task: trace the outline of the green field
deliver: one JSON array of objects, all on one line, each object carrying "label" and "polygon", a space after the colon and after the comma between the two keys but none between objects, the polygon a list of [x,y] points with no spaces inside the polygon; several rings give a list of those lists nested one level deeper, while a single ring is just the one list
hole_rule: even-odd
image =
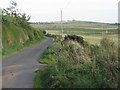
[{"label": "green field", "polygon": [[[86,40],[87,41],[90,43],[95,44],[99,44],[100,39],[101,39],[106,36],[109,38],[113,39],[113,41],[118,42],[118,34],[117,36],[118,32],[117,25],[113,24],[105,23],[92,22],[80,21],[67,21],[69,22],[64,22],[63,25],[63,33],[62,37],[63,36],[70,34],[74,35],[83,36]],[[32,26],[40,30],[44,30],[49,34],[57,35],[61,35],[61,26],[60,22],[54,22],[52,23],[44,23],[32,24]]]},{"label": "green field", "polygon": [[[113,28],[111,29],[115,28],[119,27],[118,26],[114,24],[104,23],[95,22],[81,21],[66,21],[68,22],[63,22],[63,26],[65,27],[74,28],[78,27],[79,28],[100,28],[98,29],[105,28]],[[50,28],[60,28],[61,24],[60,23],[62,22],[54,22],[50,23],[34,23],[31,25],[37,28],[45,28],[43,29]]]}]

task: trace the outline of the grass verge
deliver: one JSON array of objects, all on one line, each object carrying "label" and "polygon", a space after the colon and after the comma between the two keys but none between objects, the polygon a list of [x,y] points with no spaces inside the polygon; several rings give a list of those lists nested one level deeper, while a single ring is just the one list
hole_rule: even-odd
[{"label": "grass verge", "polygon": [[42,76],[43,72],[42,70],[38,70],[37,72],[36,70],[35,80],[34,78],[35,82],[33,88],[43,88],[42,85],[43,87],[42,82],[40,78]]},{"label": "grass verge", "polygon": [[47,38],[42,38],[44,39],[40,39],[31,41],[27,41],[26,43],[17,45],[13,45],[12,47],[6,48],[2,50],[2,58],[4,59],[11,56],[24,50],[28,48],[30,48],[38,44],[46,39]]}]

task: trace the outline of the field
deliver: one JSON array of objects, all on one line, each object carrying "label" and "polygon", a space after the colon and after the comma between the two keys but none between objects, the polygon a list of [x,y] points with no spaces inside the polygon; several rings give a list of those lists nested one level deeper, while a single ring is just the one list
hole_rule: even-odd
[{"label": "field", "polygon": [[67,22],[63,22],[63,34],[61,31],[61,26],[60,22],[46,23],[42,23],[32,24],[32,26],[36,28],[42,30],[44,30],[48,33],[46,34],[61,35],[61,32],[63,37],[66,35],[71,34],[73,35],[74,33],[74,35],[83,36],[85,40],[89,42],[90,43],[95,44],[99,44],[99,42],[103,37],[107,36],[109,38],[113,39],[113,41],[118,42],[118,37],[117,33],[118,35],[117,25],[113,24],[103,23],[94,22],[78,21],[69,21]]}]

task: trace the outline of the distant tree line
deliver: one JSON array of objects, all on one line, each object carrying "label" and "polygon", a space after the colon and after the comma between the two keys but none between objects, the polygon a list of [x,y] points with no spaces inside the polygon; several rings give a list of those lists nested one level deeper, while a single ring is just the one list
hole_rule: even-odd
[{"label": "distant tree line", "polygon": [[30,24],[54,24],[54,22],[30,22]]}]

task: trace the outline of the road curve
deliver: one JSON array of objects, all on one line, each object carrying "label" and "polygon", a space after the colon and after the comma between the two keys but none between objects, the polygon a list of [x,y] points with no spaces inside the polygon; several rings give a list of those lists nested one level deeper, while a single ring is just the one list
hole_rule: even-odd
[{"label": "road curve", "polygon": [[47,40],[46,40],[40,44],[32,48],[25,50],[24,51],[17,54],[5,60],[3,60],[2,65],[2,88],[32,88],[33,86],[34,79],[35,73],[34,71],[39,67],[40,67],[38,61],[39,58],[48,46],[53,43],[53,39],[51,38],[47,38]]}]

